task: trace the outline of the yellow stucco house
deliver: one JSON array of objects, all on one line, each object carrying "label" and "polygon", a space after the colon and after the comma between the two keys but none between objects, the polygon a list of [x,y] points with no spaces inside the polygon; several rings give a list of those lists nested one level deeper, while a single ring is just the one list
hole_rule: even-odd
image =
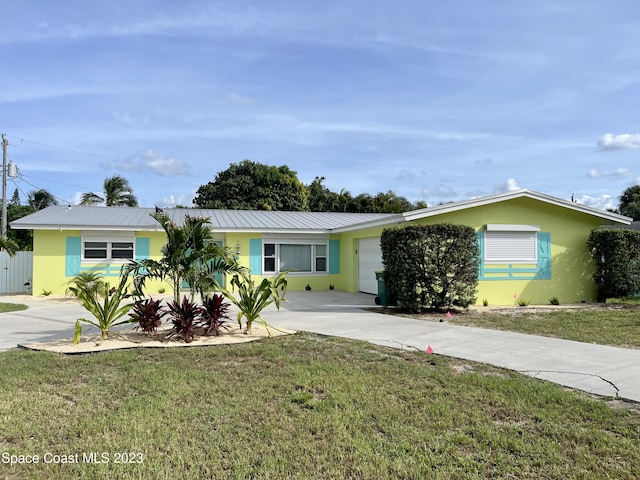
[{"label": "yellow stucco house", "polygon": [[[231,248],[256,278],[276,275],[281,271],[295,270],[288,274],[289,289],[327,289],[332,285],[339,290],[376,294],[378,287],[375,272],[383,268],[379,240],[383,228],[408,223],[424,224],[447,223],[468,225],[476,230],[481,253],[477,298],[479,303],[486,299],[491,305],[514,305],[514,297],[525,298],[533,304],[545,304],[554,295],[563,303],[596,301],[596,287],[592,277],[594,268],[586,248],[586,242],[590,232],[603,226],[631,224],[630,218],[528,190],[520,190],[397,214],[386,214],[170,209],[164,211],[178,225],[186,215],[209,217],[215,240]],[[151,216],[153,208],[52,206],[11,223],[13,229],[30,229],[34,231],[33,274],[33,294],[47,290],[57,294],[63,294],[71,278],[83,270],[96,270],[106,277],[118,276],[122,265],[131,259],[160,258],[160,250],[166,241],[164,230]]]}]

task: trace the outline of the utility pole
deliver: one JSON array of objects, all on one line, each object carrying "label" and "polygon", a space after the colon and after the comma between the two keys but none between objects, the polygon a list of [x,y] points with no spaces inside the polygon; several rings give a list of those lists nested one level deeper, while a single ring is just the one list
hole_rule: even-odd
[{"label": "utility pole", "polygon": [[3,165],[2,168],[2,205],[0,234],[2,238],[6,238],[7,234],[7,197],[6,193],[7,171],[7,150],[8,142],[5,134],[2,134]]}]

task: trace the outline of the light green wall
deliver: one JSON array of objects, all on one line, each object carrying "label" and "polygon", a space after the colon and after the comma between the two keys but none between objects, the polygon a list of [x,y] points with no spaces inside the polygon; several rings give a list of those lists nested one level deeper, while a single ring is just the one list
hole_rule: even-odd
[{"label": "light green wall", "polygon": [[366,229],[355,232],[350,232],[342,233],[340,237],[341,241],[341,257],[344,275],[340,283],[340,289],[354,292],[358,292],[358,259],[357,254],[358,240],[367,238],[380,237],[384,227],[375,227],[377,228]]},{"label": "light green wall", "polygon": [[67,285],[68,280],[65,276],[65,268],[66,236],[80,236],[80,231],[53,231],[35,230],[33,237],[33,266],[32,291],[33,295],[41,295],[45,290],[55,295],[64,295]]},{"label": "light green wall", "polygon": [[[470,226],[477,231],[482,231],[487,223],[506,224],[525,224],[540,225],[540,231],[551,233],[552,276],[550,280],[483,280],[478,282],[477,304],[481,305],[484,298],[491,305],[515,305],[518,299],[525,299],[534,304],[549,304],[549,298],[555,296],[563,303],[573,303],[583,301],[591,302],[596,300],[596,287],[592,277],[594,268],[586,248],[586,242],[590,232],[600,227],[600,220],[595,217],[565,208],[528,198],[519,198],[513,200],[475,207],[417,220],[413,223],[420,224],[451,223]],[[357,257],[356,252],[358,239],[381,236],[383,227],[341,234],[343,266],[343,279],[338,285],[348,291],[357,291]]]},{"label": "light green wall", "polygon": [[450,223],[468,225],[479,231],[488,223],[507,224],[525,224],[540,225],[541,232],[550,232],[552,263],[550,280],[485,280],[479,282],[477,303],[481,304],[483,299],[487,299],[490,305],[515,305],[518,299],[525,299],[534,304],[548,304],[549,297],[557,296],[562,304],[596,300],[596,287],[592,277],[594,268],[586,248],[586,242],[591,231],[600,227],[600,221],[595,217],[529,198],[519,198],[510,201],[481,206],[425,219],[418,222],[423,224],[442,223]]},{"label": "light green wall", "polygon": [[[41,295],[45,291],[50,292],[54,295],[65,295],[69,282],[73,277],[65,276],[66,241],[67,237],[80,237],[82,232],[71,230],[67,231],[35,230],[34,235],[33,278],[33,295]],[[151,258],[160,259],[160,249],[166,242],[166,236],[164,232],[137,232],[135,237],[145,237],[150,239],[150,246]],[[171,289],[167,283],[154,280],[147,283],[147,292],[156,293],[163,288],[170,293]],[[113,263],[110,270],[116,273],[106,280],[113,284],[117,279],[117,274],[121,265]],[[91,267],[100,268],[108,264],[92,264],[82,263],[81,268]]]},{"label": "light green wall", "polygon": [[[344,276],[342,273],[342,265],[344,253],[341,249],[341,274],[322,274],[306,275],[293,272],[287,275],[288,289],[293,290],[304,290],[309,284],[313,290],[328,290],[330,285],[334,285],[335,289],[345,289],[339,286]],[[262,239],[262,233],[236,233],[232,232],[227,234],[227,245],[235,251],[239,242],[240,250],[239,260],[241,265],[249,268],[250,255],[249,254],[249,243],[250,239]],[[260,275],[252,275],[252,279],[257,282],[261,281],[263,277]],[[340,237],[332,234],[330,239],[337,239]]]},{"label": "light green wall", "polygon": [[528,198],[518,198],[511,201],[476,207],[428,219],[419,223],[428,223],[441,222],[468,225],[479,231],[488,223],[525,224],[540,225],[540,232],[551,232],[551,280],[486,280],[478,282],[478,298],[477,303],[481,304],[486,298],[490,305],[514,305],[519,298],[527,300],[534,304],[548,304],[551,297],[558,297],[561,303],[571,303],[596,300],[596,288],[593,278],[594,267],[589,257],[586,245],[590,232],[600,226],[600,220],[589,215]]}]

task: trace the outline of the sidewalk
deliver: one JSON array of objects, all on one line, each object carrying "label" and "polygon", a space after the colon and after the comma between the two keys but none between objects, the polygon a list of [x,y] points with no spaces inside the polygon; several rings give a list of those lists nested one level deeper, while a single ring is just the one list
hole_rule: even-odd
[{"label": "sidewalk", "polygon": [[[390,347],[425,351],[429,345],[436,354],[495,365],[586,392],[640,402],[640,350],[618,348],[523,334],[438,323],[380,314],[365,309],[375,306],[371,295],[332,291],[292,292],[286,293],[290,304],[282,303],[280,312],[271,306],[263,315],[268,323],[273,326],[362,340]],[[28,304],[29,310],[0,314],[0,350],[14,348],[20,344],[35,343],[73,336],[75,320],[90,314],[73,300],[51,300],[22,296],[2,297],[2,301]],[[85,324],[84,333],[89,333],[95,328]]]}]

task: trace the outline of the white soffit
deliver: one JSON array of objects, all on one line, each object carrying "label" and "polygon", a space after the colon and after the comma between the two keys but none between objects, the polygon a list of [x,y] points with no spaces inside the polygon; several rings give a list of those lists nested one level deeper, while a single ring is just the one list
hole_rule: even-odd
[{"label": "white soffit", "polygon": [[486,224],[486,231],[491,231],[514,232],[537,232],[541,229],[540,225],[511,224]]}]

